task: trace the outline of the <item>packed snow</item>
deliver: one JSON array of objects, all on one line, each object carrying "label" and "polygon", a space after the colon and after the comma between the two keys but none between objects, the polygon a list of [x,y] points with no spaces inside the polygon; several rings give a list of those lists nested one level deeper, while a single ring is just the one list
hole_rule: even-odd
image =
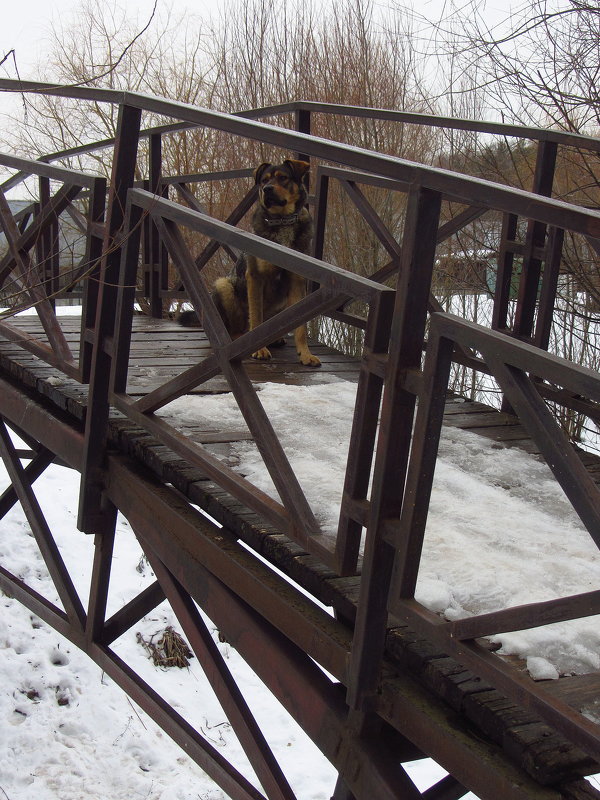
[{"label": "packed snow", "polygon": [[[545,462],[517,448],[505,448],[478,435],[455,428],[443,429],[416,596],[422,604],[451,620],[528,603],[600,589],[600,552],[579,520]],[[282,442],[294,470],[325,533],[335,534],[357,385],[349,381],[326,381],[322,376],[318,384],[300,387],[271,383],[259,385],[259,398]],[[550,664],[560,674],[591,672],[600,669],[600,617],[589,618],[516,633],[501,634],[493,638],[505,653],[533,659],[530,666],[535,677],[547,677]],[[160,411],[182,429],[200,420],[205,428],[243,430],[244,421],[231,394],[181,398]],[[277,498],[271,478],[252,441],[235,444],[229,462],[259,488]]]},{"label": "packed snow", "polygon": [[[0,798],[7,800],[188,800],[225,800],[225,794],[156,727],[93,662],[13,599],[0,595],[4,610],[0,617]],[[515,604],[596,589],[600,586],[600,553],[578,521],[545,465],[517,449],[499,449],[480,437],[453,429],[444,431],[417,595],[420,602],[451,619]],[[356,385],[351,383],[315,375],[315,385],[294,388],[264,383],[258,393],[325,530],[335,530]],[[254,775],[196,660],[186,669],[154,667],[137,638],[137,632],[147,639],[178,623],[165,603],[117,641],[114,649],[252,781]],[[328,800],[335,784],[335,771],[228,644],[218,643],[300,800]],[[599,670],[600,630],[597,618],[495,637],[505,652],[521,655],[536,678],[554,678],[563,673]],[[36,494],[85,605],[89,585],[93,540],[75,529],[79,475],[53,464],[35,484]],[[50,600],[58,600],[22,511],[18,505],[1,521],[0,562]],[[108,613],[113,613],[154,579],[126,521],[120,517]],[[183,427],[205,419],[207,429],[243,425],[230,395],[181,398],[162,411]],[[276,494],[255,447],[246,441],[235,446],[230,464],[267,492]],[[440,779],[444,771],[428,760],[411,767],[411,774],[421,790]],[[2,472],[2,487],[9,481]]]}]

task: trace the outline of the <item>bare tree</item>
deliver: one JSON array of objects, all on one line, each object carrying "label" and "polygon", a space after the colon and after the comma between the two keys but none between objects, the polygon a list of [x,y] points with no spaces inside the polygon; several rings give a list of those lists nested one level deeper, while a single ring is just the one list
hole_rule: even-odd
[{"label": "bare tree", "polygon": [[[597,130],[600,122],[600,106],[597,87],[600,64],[600,5],[582,0],[529,0],[513,8],[502,22],[490,23],[485,2],[473,0],[465,4],[449,0],[444,18],[438,21],[434,38],[436,49],[455,60],[461,71],[450,75],[443,93],[464,90],[464,75],[468,81],[468,91],[483,94],[490,109],[499,112],[504,118],[525,124],[537,124],[580,132]],[[456,80],[457,73],[462,76],[463,87]]]},{"label": "bare tree", "polygon": [[[600,5],[594,0],[526,0],[508,12],[502,21],[490,16],[484,0],[447,0],[442,18],[433,22],[428,51],[436,54],[439,66],[438,92],[451,105],[477,103],[487,118],[596,136],[600,128],[600,105],[597,85],[600,69]],[[598,246],[582,237],[568,235],[565,241],[551,343],[552,351],[597,370],[599,359],[598,326],[600,306],[600,262]],[[449,164],[484,177],[530,189],[535,165],[535,147],[530,141],[487,142],[479,136],[470,146],[448,154]],[[588,150],[560,147],[553,186],[553,196],[588,207],[600,208],[600,173],[597,154]],[[559,409],[561,424],[574,440],[583,436],[586,423],[582,415]],[[475,251],[486,229],[481,226],[479,236],[471,230],[471,246]],[[469,247],[467,235],[464,250]]]},{"label": "bare tree", "polygon": [[[98,9],[88,1],[74,23],[54,28],[52,52],[45,61],[43,78],[60,83],[88,83],[155,94],[228,112],[304,99],[352,105],[369,105],[395,109],[427,110],[412,46],[409,17],[394,17],[387,26],[374,19],[372,0],[346,0],[334,9],[308,1],[243,0],[225,9],[220,19],[154,19],[143,35],[116,3]],[[32,156],[62,150],[87,142],[113,137],[116,127],[115,111],[110,105],[81,103],[56,97],[38,97],[29,106],[26,126],[15,126],[18,140],[5,135],[5,146]],[[199,129],[163,138],[164,172],[170,174],[209,172],[249,166],[288,155],[250,140]],[[372,149],[423,160],[435,159],[435,138],[415,126],[349,117],[319,115],[314,121],[314,133]],[[382,255],[376,241],[342,192],[331,196],[340,225],[331,232],[327,257],[358,272],[373,273],[381,264]],[[196,196],[211,213],[225,217],[242,188],[228,183],[198,186]],[[402,230],[403,198],[368,189],[369,199],[393,233]],[[70,166],[94,168],[108,174],[108,152],[97,152],[95,167],[86,155]],[[160,121],[147,116],[145,125]],[[278,124],[292,124],[292,120],[278,119]]]}]

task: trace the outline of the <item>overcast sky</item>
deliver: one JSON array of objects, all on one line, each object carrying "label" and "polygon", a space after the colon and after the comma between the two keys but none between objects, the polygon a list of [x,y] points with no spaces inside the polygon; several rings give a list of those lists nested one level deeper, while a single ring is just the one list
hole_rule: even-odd
[{"label": "overcast sky", "polygon": [[[2,21],[0,32],[0,54],[2,58],[12,50],[15,50],[20,77],[32,79],[36,77],[35,66],[40,57],[48,50],[48,38],[52,25],[66,24],[75,17],[80,0],[29,0],[24,4],[10,0],[3,0]],[[172,6],[178,10],[193,9],[197,14],[218,7],[220,0],[157,0],[159,9],[167,9]],[[138,18],[143,26],[151,16],[155,0],[116,0],[115,6],[127,9],[133,19]],[[14,62],[11,55],[5,63],[1,77],[16,77]],[[27,13],[22,13],[25,7]]]},{"label": "overcast sky", "polygon": [[[35,65],[48,49],[48,38],[52,25],[69,24],[82,0],[26,0],[25,4],[13,0],[2,0],[2,22],[0,28],[0,61],[14,49],[20,78],[36,79]],[[226,0],[157,0],[157,15],[172,9],[177,15],[186,11],[202,17],[218,10],[224,4]],[[375,0],[375,4],[384,10],[395,5],[412,6],[416,12],[430,19],[437,19],[445,13],[450,5],[449,0]],[[151,16],[155,0],[113,0],[117,8],[126,8],[132,19],[137,19],[141,29]],[[489,20],[507,18],[510,8],[520,4],[521,0],[487,0],[485,4]],[[15,65],[11,54],[0,69],[0,77],[16,78]]]}]

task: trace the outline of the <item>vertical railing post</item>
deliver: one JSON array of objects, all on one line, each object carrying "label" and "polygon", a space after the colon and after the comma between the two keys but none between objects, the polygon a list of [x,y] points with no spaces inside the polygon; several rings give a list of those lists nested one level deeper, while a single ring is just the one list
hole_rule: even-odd
[{"label": "vertical railing post", "polygon": [[94,184],[90,194],[88,214],[88,226],[84,264],[87,272],[83,285],[83,296],[81,325],[79,366],[82,383],[88,383],[90,379],[93,350],[94,333],[96,322],[97,305],[100,283],[100,263],[103,250],[103,239],[99,234],[96,226],[104,223],[106,207],[106,179],[99,177],[94,180]]},{"label": "vertical railing post", "polygon": [[114,336],[115,350],[111,365],[110,392],[124,393],[126,391],[131,339],[132,322],[135,299],[135,287],[138,268],[141,232],[145,221],[142,217],[141,210],[128,201],[125,218],[125,227],[129,232],[121,254],[121,261],[119,285],[115,318]]},{"label": "vertical railing post", "polygon": [[[39,239],[36,249],[36,256],[38,277],[42,284],[42,291],[48,298],[53,310],[55,306],[55,296],[59,289],[59,250],[58,245],[59,227],[58,220],[52,220],[46,226]],[[50,180],[45,177],[39,177],[40,214],[50,200]]]},{"label": "vertical railing post", "polygon": [[339,574],[343,576],[352,574],[356,568],[363,525],[362,512],[368,492],[372,461],[377,431],[383,381],[379,368],[379,360],[388,352],[394,297],[392,291],[378,296],[370,306],[365,335],[348,455],[336,545],[336,558]]},{"label": "vertical railing post", "polygon": [[[157,227],[149,217],[145,223],[146,235],[145,240],[145,273],[144,278],[145,294],[148,299],[150,315],[155,318],[162,318],[163,312],[163,305],[161,290],[166,287],[166,265],[165,252],[161,243]],[[149,168],[149,178],[147,185],[148,191],[163,196],[162,177],[162,138],[160,134],[155,134],[150,137]]]},{"label": "vertical railing post", "polygon": [[79,504],[78,527],[87,533],[100,534],[114,529],[115,509],[104,502],[105,452],[108,428],[110,375],[113,355],[113,339],[122,246],[123,227],[128,189],[133,185],[140,127],[141,110],[123,105],[119,111],[119,116],[113,163],[100,273],[100,280],[86,418],[84,452]]},{"label": "vertical railing post", "polygon": [[[546,329],[553,313],[556,287],[554,276],[560,257],[557,247],[559,239],[555,236],[550,246],[546,246],[546,225],[533,220],[528,221],[525,243],[521,246],[516,242],[518,219],[516,215],[506,213],[502,227],[492,324],[492,330],[509,331],[508,313],[515,253],[519,253],[523,259],[512,333],[520,339],[532,340],[536,307]],[[557,156],[557,143],[541,141],[538,145],[532,192],[547,197],[551,196]],[[545,291],[541,295],[539,290],[542,271],[542,262],[553,272]],[[541,343],[545,337],[541,332],[537,338]],[[553,262],[548,266],[548,259]]]},{"label": "vertical railing post", "polygon": [[[311,112],[308,110],[298,108],[295,112],[295,131],[311,135]],[[296,157],[300,160],[310,162],[310,156],[300,151],[296,153]]]},{"label": "vertical railing post", "polygon": [[395,531],[389,533],[395,544],[395,562],[388,609],[396,598],[413,598],[416,587],[436,464],[454,348],[454,342],[439,335],[436,329],[436,315],[431,318],[423,376],[423,383],[415,423],[401,517]]},{"label": "vertical railing post", "polygon": [[554,313],[555,300],[557,292],[564,237],[564,229],[552,227],[548,231],[546,239],[545,259],[540,294],[538,315],[536,321],[533,343],[540,348],[547,350],[549,345]]},{"label": "vertical railing post", "polygon": [[322,259],[324,251],[325,233],[329,184],[329,177],[325,174],[320,174],[320,170],[317,168],[317,181],[315,197],[314,220],[313,253],[314,257]]},{"label": "vertical railing post", "polygon": [[514,258],[513,246],[516,239],[518,224],[518,216],[506,213],[503,217],[501,236],[497,267],[492,316],[492,329],[505,332],[509,329],[508,316],[509,306],[511,297],[512,277]]},{"label": "vertical railing post", "polygon": [[[141,222],[142,227],[141,234],[141,293],[143,298],[143,302],[147,303],[149,310],[151,305],[152,283],[152,251],[151,243],[152,237],[151,232],[153,225],[152,220],[149,216],[145,216]],[[142,189],[145,191],[150,191],[150,180],[145,178],[142,182]]]},{"label": "vertical railing post", "polygon": [[[513,214],[505,214],[501,236],[492,320],[492,329],[511,333],[520,339],[536,343],[540,347],[547,348],[551,330],[562,247],[562,235],[555,232],[551,237],[547,235],[547,226],[543,223],[533,220],[528,221],[525,244],[517,244],[518,217]],[[557,147],[556,142],[540,141],[538,145],[532,192],[547,197],[551,196],[556,165]],[[514,257],[517,253],[521,256],[522,264],[512,330],[508,320],[509,303],[512,288]],[[501,409],[506,412],[511,412],[510,405],[503,399]],[[537,307],[537,323],[534,331]]]},{"label": "vertical railing post", "polygon": [[[521,339],[531,339],[532,335],[542,268],[542,255],[546,238],[546,224],[531,220],[528,224],[523,259],[522,271],[515,315],[514,334]],[[532,191],[546,197],[551,196],[557,153],[557,144],[553,142],[539,142]],[[554,305],[554,297],[547,296],[544,302]]]},{"label": "vertical railing post", "polygon": [[411,376],[420,375],[422,355],[442,196],[437,192],[414,185],[409,192],[402,248],[402,255],[381,410],[380,424],[371,493],[362,575],[349,674],[347,699],[351,708],[369,711],[369,700],[374,696],[385,642],[388,596],[395,552],[393,545],[386,537],[386,526],[400,519],[416,401],[416,396]]}]

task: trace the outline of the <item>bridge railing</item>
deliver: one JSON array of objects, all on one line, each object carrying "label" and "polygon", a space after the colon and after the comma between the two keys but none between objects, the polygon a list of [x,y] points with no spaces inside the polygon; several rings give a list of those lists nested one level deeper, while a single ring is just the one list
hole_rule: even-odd
[{"label": "bridge railing", "polygon": [[[103,245],[103,226],[107,180],[91,174],[7,155],[0,155],[0,165],[18,170],[22,176],[35,179],[36,200],[20,214],[14,214],[5,193],[4,187],[0,187],[0,227],[5,237],[6,251],[0,260],[0,285],[6,309],[0,316],[0,330],[4,336],[71,377],[86,383],[89,378],[92,338],[90,334],[94,329],[98,286],[99,262]],[[74,355],[55,313],[56,300],[69,296],[70,290],[78,285],[86,288],[83,296],[81,342],[78,356]],[[76,262],[71,258],[69,267],[61,266],[60,218],[65,213],[70,214],[85,242],[84,253]],[[32,306],[40,318],[46,337],[45,341],[25,334],[10,321],[13,313]],[[74,201],[85,197],[85,209],[78,208]]]},{"label": "bridge railing", "polygon": [[[514,240],[520,217],[518,210],[505,210],[503,231],[494,246],[499,248],[492,325],[493,329],[513,332],[521,338],[547,348],[556,294],[556,284],[563,240],[553,232],[531,222],[523,243]],[[305,136],[324,119],[330,116],[376,120],[392,125],[458,130],[498,137],[514,137],[537,146],[537,157],[531,190],[544,196],[552,195],[558,148],[581,152],[598,153],[599,145],[597,138],[566,132],[477,120],[438,117],[434,115],[302,101],[264,108],[247,110],[231,116],[242,120],[275,119],[292,120],[296,130]],[[147,140],[148,178],[142,187],[163,195],[174,185],[180,196],[193,207],[199,204],[189,187],[200,182],[227,179],[245,170],[213,175],[166,176],[161,172],[163,138],[201,125],[190,118],[138,131],[138,141]],[[153,315],[161,316],[166,303],[180,296],[179,287],[169,286],[165,257],[154,229],[147,228],[144,237],[144,275],[140,292]],[[0,81],[0,90],[41,92],[104,102],[120,103],[124,95],[116,91],[79,88],[72,89],[40,84]],[[466,208],[447,223],[443,239],[465,230],[465,226],[486,212],[468,203]],[[115,146],[115,138],[44,156],[45,162],[81,155]],[[287,145],[272,139],[273,144],[295,149],[298,155],[310,159],[316,152],[297,138],[287,140]],[[509,300],[514,289],[518,282],[518,294],[513,321],[508,319]],[[339,163],[378,173],[377,168],[342,159]],[[229,220],[235,224],[245,210],[243,199]],[[18,173],[3,185],[12,188],[24,178],[24,173]],[[233,127],[214,123],[215,112],[207,112],[213,115],[212,128],[233,133]],[[213,242],[204,255],[204,263],[215,253]],[[598,252],[598,242],[592,237],[587,241],[594,252]],[[147,110],[158,114],[158,106],[149,104]],[[394,177],[393,170],[378,174]],[[538,296],[541,281],[542,297]],[[354,190],[353,201],[358,197]]]},{"label": "bridge railing", "polygon": [[[119,281],[118,315],[114,338],[115,350],[111,403],[188,461],[201,467],[212,479],[331,567],[336,565],[335,549],[323,539],[319,526],[241,360],[301,324],[334,307],[348,297],[361,299],[368,305],[367,328],[374,331],[389,329],[395,293],[389,288],[316,259],[289,249],[142,190],[131,189],[128,196],[127,229],[138,233],[127,237]],[[201,315],[213,354],[137,401],[126,395],[127,372],[135,280],[138,264],[139,235],[141,214],[149,215],[156,226],[174,264],[191,303]],[[274,316],[253,330],[233,340],[227,331],[182,233],[183,228],[205,234],[227,246],[243,250],[297,273],[318,284],[319,288],[298,303]],[[219,373],[225,377],[282,501],[278,503],[198,445],[185,439],[163,419],[155,417],[152,413]]]},{"label": "bridge railing", "polygon": [[[600,402],[600,380],[596,372],[542,351],[538,348],[448,314],[436,312],[431,317],[427,350],[406,479],[402,511],[396,519],[383,521],[380,547],[392,549],[394,562],[391,571],[386,611],[380,610],[380,626],[385,627],[388,612],[520,705],[526,705],[596,760],[600,754],[600,730],[598,725],[500,658],[492,654],[480,640],[503,632],[523,630],[600,614],[600,590],[596,589],[567,597],[559,596],[551,599],[474,615],[448,622],[415,600],[415,591],[423,547],[451,364],[455,347],[469,348],[477,352],[488,369],[502,387],[512,408],[556,478],[590,536],[591,542],[600,548],[600,490],[544,401],[542,387],[549,385],[571,395],[585,396],[597,406]],[[367,660],[372,654],[367,636],[362,641]],[[377,614],[370,614],[372,627]]]},{"label": "bridge railing", "polygon": [[[104,450],[110,403],[195,463],[199,463],[229,492],[270,519],[341,575],[355,573],[362,544],[364,551],[352,659],[348,675],[349,703],[362,710],[377,708],[377,689],[389,611],[423,628],[459,660],[560,727],[594,758],[600,756],[598,726],[549,697],[522,677],[512,675],[475,642],[476,637],[517,625],[522,627],[599,612],[598,592],[450,624],[430,614],[413,599],[450,365],[453,358],[467,360],[475,368],[494,376],[558,477],[574,507],[598,545],[598,495],[569,442],[557,430],[543,397],[566,403],[584,400],[589,414],[598,415],[600,377],[592,371],[570,365],[545,352],[532,327],[535,311],[544,331],[553,306],[552,286],[559,265],[557,239],[554,235],[543,309],[537,304],[539,227],[581,235],[595,246],[600,239],[600,213],[542,196],[547,189],[540,180],[539,192],[528,192],[246,119],[131,93],[41,86],[43,91],[120,104],[120,115],[99,279],[100,286],[95,323],[79,525],[89,533],[102,533],[108,523],[106,506],[102,503]],[[149,191],[134,187],[142,110],[177,119],[173,126],[205,126],[343,166],[350,172],[328,167],[320,172],[317,193],[317,248],[321,247],[325,216],[324,178],[384,185],[407,196],[401,241],[385,230],[351,186],[350,192],[388,248],[398,277],[395,291],[312,257],[296,253],[164,198],[156,175]],[[323,543],[309,508],[244,370],[242,358],[303,321],[340,308],[347,296],[366,302],[365,337],[338,532],[334,549]],[[484,209],[530,221],[530,271],[521,296],[519,324],[509,333],[490,332],[440,312],[431,301],[431,283],[439,237],[457,230]],[[128,348],[143,218],[152,222],[194,307],[202,312],[214,353],[203,362],[139,401],[126,396]],[[203,233],[226,247],[249,251],[303,275],[319,287],[302,301],[235,341],[229,340],[181,232],[186,228]],[[152,414],[156,409],[220,371],[226,377],[283,500],[275,502],[193,446]],[[564,134],[541,136],[540,176]],[[447,200],[467,207],[445,230],[440,224],[440,208]],[[501,279],[495,324],[504,330],[508,265]]]}]

